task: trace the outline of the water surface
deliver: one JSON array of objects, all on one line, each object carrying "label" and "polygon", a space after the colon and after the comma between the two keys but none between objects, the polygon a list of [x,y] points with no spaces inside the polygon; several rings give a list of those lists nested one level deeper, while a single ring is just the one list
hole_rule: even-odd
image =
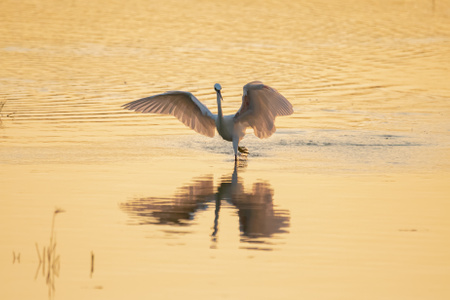
[{"label": "water surface", "polygon": [[[449,299],[450,272],[450,86],[450,3],[446,1],[207,1],[52,1],[4,1],[0,3],[0,124],[0,220],[1,299],[122,299],[127,298],[186,299]],[[277,133],[263,141],[250,134],[241,142],[251,151],[247,159],[235,165],[231,145],[217,137],[212,139],[198,135],[170,116],[138,114],[120,109],[124,103],[168,90],[190,90],[215,113],[214,83],[219,82],[223,88],[225,114],[239,109],[243,84],[258,79],[280,91],[294,106],[294,115],[276,119]]]}]

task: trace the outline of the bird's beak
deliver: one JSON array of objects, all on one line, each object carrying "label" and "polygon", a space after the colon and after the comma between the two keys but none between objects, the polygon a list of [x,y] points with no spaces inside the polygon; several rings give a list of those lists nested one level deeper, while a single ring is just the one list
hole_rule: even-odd
[{"label": "bird's beak", "polygon": [[218,96],[220,97],[221,101],[224,101],[222,95],[221,96],[221,91],[219,90],[217,90]]}]

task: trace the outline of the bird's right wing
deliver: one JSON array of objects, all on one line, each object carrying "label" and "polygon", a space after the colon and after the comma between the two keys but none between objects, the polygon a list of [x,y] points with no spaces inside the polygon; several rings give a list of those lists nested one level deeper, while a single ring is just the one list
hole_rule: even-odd
[{"label": "bird's right wing", "polygon": [[180,120],[184,124],[199,133],[209,137],[213,137],[215,133],[215,117],[208,108],[204,105],[190,92],[178,91],[171,91],[164,93],[133,101],[122,106],[126,109],[144,113],[150,113],[169,114],[174,116]]},{"label": "bird's right wing", "polygon": [[249,83],[244,86],[243,91],[242,105],[241,107],[234,117],[235,122],[240,122],[252,127],[256,136],[260,138],[266,138],[271,136],[276,130],[274,123],[276,117],[289,115],[293,113],[293,108],[290,102],[276,90],[266,85],[259,81],[255,81]]}]

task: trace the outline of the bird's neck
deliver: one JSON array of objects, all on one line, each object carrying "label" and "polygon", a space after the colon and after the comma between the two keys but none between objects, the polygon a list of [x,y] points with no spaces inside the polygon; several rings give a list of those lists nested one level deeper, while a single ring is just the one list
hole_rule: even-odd
[{"label": "bird's neck", "polygon": [[217,94],[217,101],[218,113],[218,117],[219,121],[222,121],[223,119],[223,114],[221,104],[221,98],[218,92]]}]

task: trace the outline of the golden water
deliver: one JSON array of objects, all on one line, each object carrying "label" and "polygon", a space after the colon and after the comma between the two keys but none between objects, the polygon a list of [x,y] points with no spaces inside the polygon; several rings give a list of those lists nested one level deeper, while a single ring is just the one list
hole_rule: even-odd
[{"label": "golden water", "polygon": [[[0,5],[0,104],[1,109],[0,142],[0,299],[223,299],[449,299],[450,291],[450,1],[367,1],[181,1],[111,0],[71,1],[1,0]],[[214,83],[219,82],[223,88],[225,113],[238,110],[243,84],[257,79],[279,90],[294,105],[294,115],[277,119],[277,133],[267,140],[260,140],[250,134],[241,143],[249,148],[250,156],[235,169],[231,145],[217,137],[210,139],[196,134],[170,116],[144,115],[122,110],[119,106],[136,99],[170,90],[190,90],[215,113]]]}]

